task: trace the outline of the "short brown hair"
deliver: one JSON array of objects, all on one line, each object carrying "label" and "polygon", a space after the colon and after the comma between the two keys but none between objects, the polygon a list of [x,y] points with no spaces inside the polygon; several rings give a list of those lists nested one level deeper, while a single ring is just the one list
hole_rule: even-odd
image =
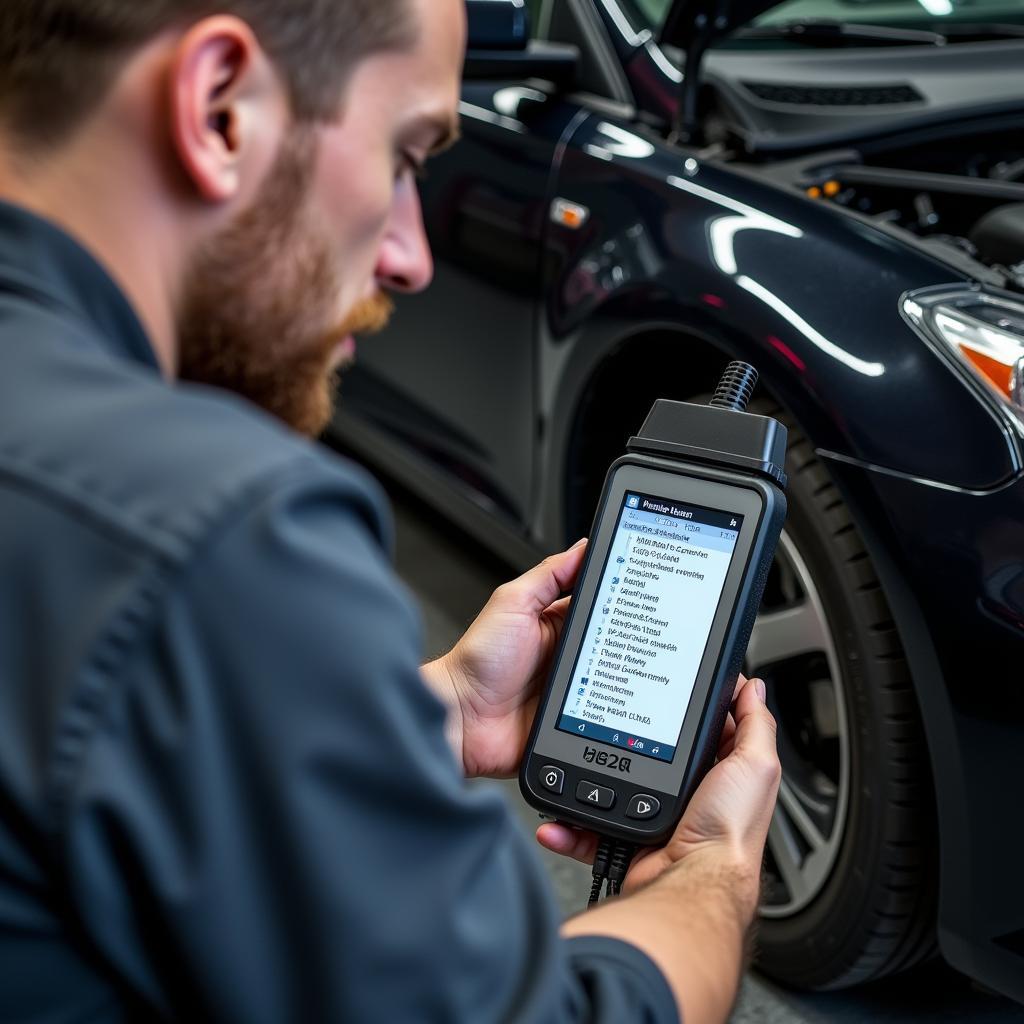
[{"label": "short brown hair", "polygon": [[295,117],[301,120],[328,119],[337,112],[347,78],[360,59],[372,53],[402,48],[414,42],[416,27],[407,0],[0,0],[0,119],[17,140],[34,149],[61,142],[101,102],[117,72],[132,52],[166,29],[218,13],[235,15],[248,23],[287,84]]}]

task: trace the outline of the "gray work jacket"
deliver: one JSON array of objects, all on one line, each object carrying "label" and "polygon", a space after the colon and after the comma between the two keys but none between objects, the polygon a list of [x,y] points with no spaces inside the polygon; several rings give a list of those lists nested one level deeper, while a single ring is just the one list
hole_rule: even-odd
[{"label": "gray work jacket", "polygon": [[671,1021],[676,1011],[664,978],[647,957],[630,945],[609,939],[560,940],[554,904],[537,858],[494,791],[466,785],[444,736],[444,710],[421,682],[419,619],[386,558],[389,528],[384,494],[362,471],[291,434],[244,401],[211,389],[172,385],[161,376],[144,332],[125,298],[93,258],[57,228],[13,206],[0,204],[0,1020],[6,1024],[175,1020],[269,1024],[334,1022]]}]

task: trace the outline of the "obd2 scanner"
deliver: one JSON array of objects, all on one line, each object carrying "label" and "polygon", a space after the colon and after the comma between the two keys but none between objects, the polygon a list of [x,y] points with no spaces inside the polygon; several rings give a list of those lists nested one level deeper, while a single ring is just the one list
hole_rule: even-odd
[{"label": "obd2 scanner", "polygon": [[786,512],[784,471],[787,429],[774,419],[745,412],[758,374],[748,363],[731,362],[708,406],[659,399],[624,454],[609,470],[551,676],[536,717],[519,776],[524,799],[546,816],[597,832],[602,838],[594,868],[594,903],[607,876],[610,894],[616,892],[637,846],[661,844],[671,835],[697,785],[713,765],[736,683]]}]

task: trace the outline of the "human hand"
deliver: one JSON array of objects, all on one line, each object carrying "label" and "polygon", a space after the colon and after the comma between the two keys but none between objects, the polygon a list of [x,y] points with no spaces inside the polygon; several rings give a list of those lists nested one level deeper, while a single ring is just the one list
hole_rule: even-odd
[{"label": "human hand", "polygon": [[[764,683],[760,680],[747,680],[740,676],[732,709],[720,744],[718,761],[700,784],[668,844],[659,849],[646,850],[636,857],[623,885],[623,894],[635,891],[677,866],[688,862],[708,864],[713,871],[729,870],[740,914],[749,921],[756,909],[762,856],[782,772],[776,750],[776,724],[764,701]],[[547,849],[591,863],[598,843],[594,835],[553,823],[540,826],[536,837]]]},{"label": "human hand", "polygon": [[447,655],[423,667],[424,677],[450,707],[449,740],[462,759],[466,776],[509,777],[518,771],[538,703],[540,687],[547,677],[568,610],[570,598],[561,596],[573,587],[587,549],[584,539],[568,550],[551,556],[518,578],[498,588],[462,638]]}]

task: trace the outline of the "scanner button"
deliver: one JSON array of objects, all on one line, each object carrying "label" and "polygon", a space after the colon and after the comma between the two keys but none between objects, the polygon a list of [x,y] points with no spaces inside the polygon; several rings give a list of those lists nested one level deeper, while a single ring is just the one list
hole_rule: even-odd
[{"label": "scanner button", "polygon": [[540,772],[540,781],[544,788],[556,794],[561,794],[563,789],[564,781],[564,773],[562,769],[551,765],[547,765],[542,768]]},{"label": "scanner button", "polygon": [[603,809],[608,809],[612,807],[615,801],[615,794],[612,789],[600,786],[584,779],[578,784],[575,795],[577,801]]},{"label": "scanner button", "polygon": [[637,820],[646,820],[654,817],[660,812],[660,801],[654,797],[643,793],[633,796],[625,812],[627,817]]}]

